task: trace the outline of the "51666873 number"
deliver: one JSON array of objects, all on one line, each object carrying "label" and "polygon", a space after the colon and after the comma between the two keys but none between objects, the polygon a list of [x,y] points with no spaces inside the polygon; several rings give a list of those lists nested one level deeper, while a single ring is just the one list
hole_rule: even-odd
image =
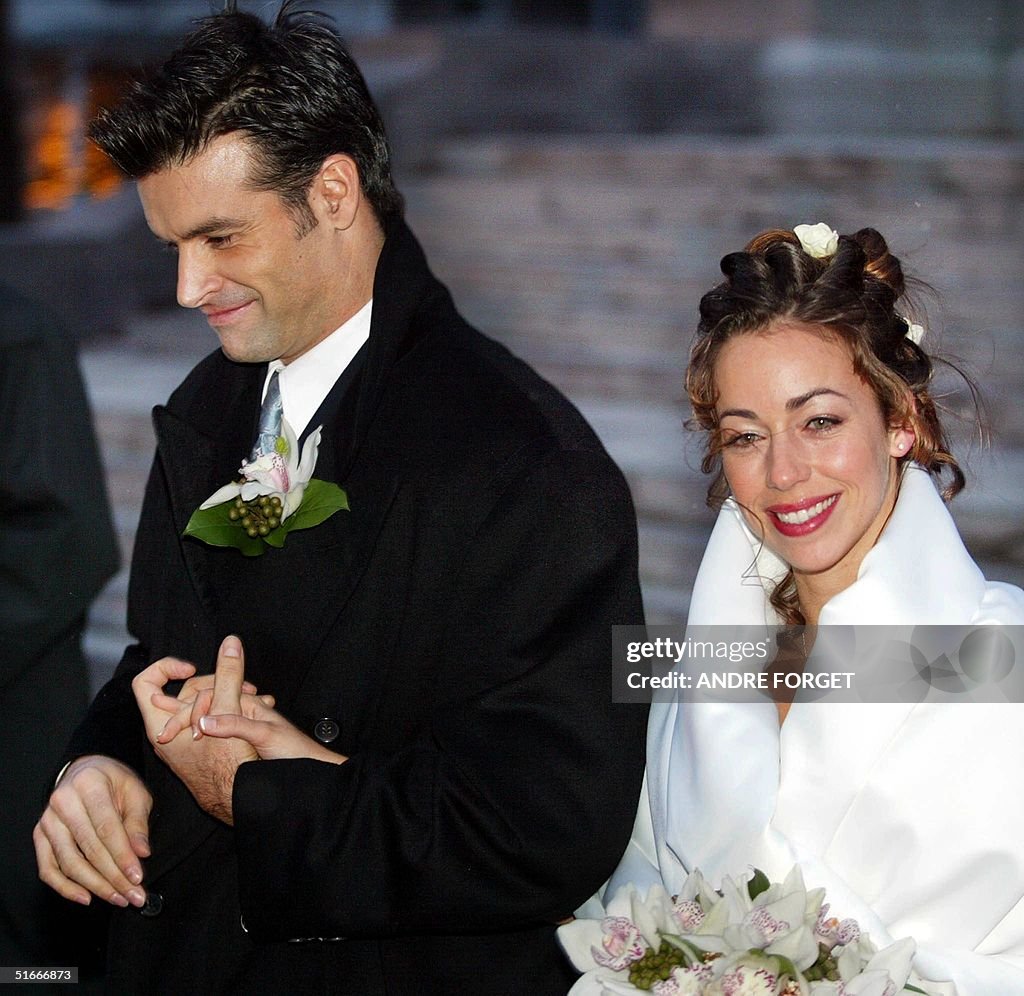
[{"label": "51666873 number", "polygon": [[78,967],[59,967],[25,966],[23,967],[0,967],[0,983],[78,983]]}]

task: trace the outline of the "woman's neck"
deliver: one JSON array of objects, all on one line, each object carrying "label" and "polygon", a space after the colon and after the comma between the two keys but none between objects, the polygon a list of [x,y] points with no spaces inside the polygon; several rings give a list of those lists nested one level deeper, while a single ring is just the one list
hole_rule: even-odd
[{"label": "woman's neck", "polygon": [[811,575],[795,573],[794,577],[800,609],[808,626],[816,626],[822,609],[829,600],[856,581],[859,567],[859,561],[851,570],[842,572],[834,571],[823,574]]}]

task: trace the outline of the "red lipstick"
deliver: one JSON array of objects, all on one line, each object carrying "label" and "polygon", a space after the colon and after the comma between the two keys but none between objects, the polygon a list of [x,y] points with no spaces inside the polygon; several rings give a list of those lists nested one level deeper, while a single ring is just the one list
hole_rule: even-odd
[{"label": "red lipstick", "polygon": [[793,504],[779,504],[767,508],[771,522],[780,533],[787,537],[797,537],[806,535],[820,528],[829,519],[841,496],[837,493],[809,498]]}]

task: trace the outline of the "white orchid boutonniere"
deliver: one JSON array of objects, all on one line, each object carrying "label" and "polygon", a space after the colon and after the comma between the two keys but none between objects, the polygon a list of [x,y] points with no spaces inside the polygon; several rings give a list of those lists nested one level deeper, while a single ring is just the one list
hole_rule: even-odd
[{"label": "white orchid boutonniere", "polygon": [[274,452],[241,463],[239,480],[223,486],[202,503],[190,519],[183,534],[211,545],[234,547],[247,556],[260,556],[268,546],[282,547],[289,532],[318,525],[336,512],[349,509],[346,492],[336,484],[312,478],[321,437],[322,425],[310,434],[300,452],[296,435],[286,419],[282,419],[281,434],[277,440]]}]

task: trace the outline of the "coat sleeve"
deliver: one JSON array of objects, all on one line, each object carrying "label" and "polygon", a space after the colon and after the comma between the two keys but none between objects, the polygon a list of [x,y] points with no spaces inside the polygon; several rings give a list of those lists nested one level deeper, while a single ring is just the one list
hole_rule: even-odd
[{"label": "coat sleeve", "polygon": [[611,625],[641,623],[634,513],[625,483],[603,454],[561,452],[537,464],[503,492],[469,546],[470,553],[452,581],[437,687],[423,735],[397,753],[360,753],[339,766],[304,760],[251,762],[238,769],[233,798],[243,914],[248,929],[260,938],[359,936],[413,931],[480,932],[562,920],[605,881],[628,840],[642,776],[645,709],[611,703]]}]

